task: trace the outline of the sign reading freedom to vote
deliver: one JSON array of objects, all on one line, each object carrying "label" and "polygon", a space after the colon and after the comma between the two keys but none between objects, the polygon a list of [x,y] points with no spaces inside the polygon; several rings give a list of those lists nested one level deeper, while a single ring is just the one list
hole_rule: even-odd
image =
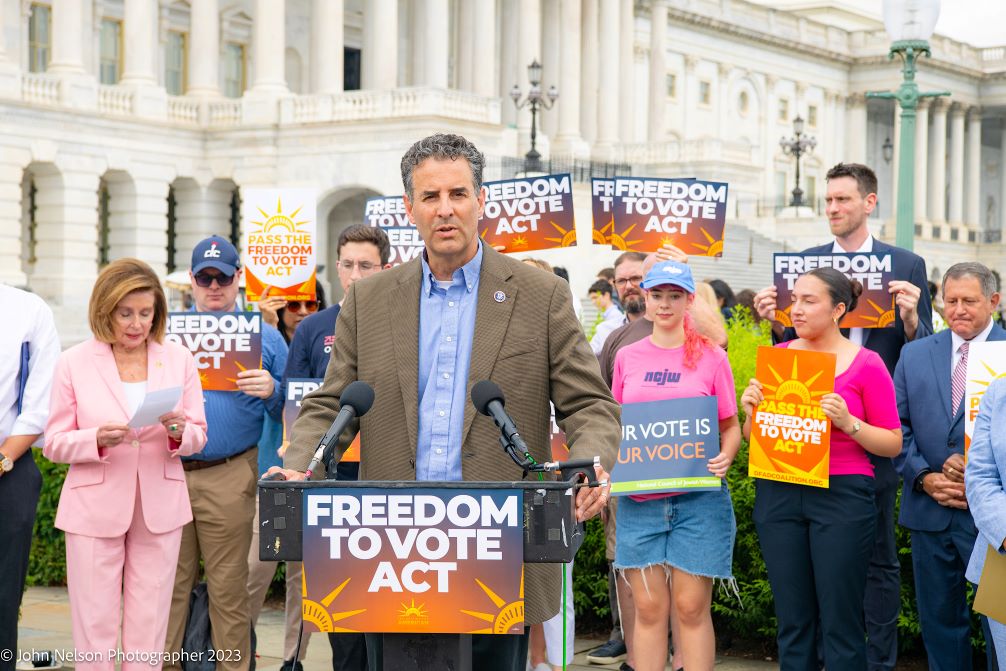
[{"label": "sign reading freedom to vote", "polygon": [[749,473],[751,477],[825,488],[829,487],[831,423],[820,406],[820,397],[834,391],[836,355],[828,353],[762,346],[757,349],[756,377],[763,385],[764,400],[754,411],[749,447]]},{"label": "sign reading freedom to vote", "polygon": [[655,251],[666,244],[672,244],[689,255],[720,257],[723,253],[728,187],[726,183],[687,179],[667,179],[618,177],[615,181],[612,209],[615,227],[610,236],[613,248],[646,252]]},{"label": "sign reading freedom to vote", "polygon": [[612,207],[615,179],[591,178],[592,233],[592,244],[614,247],[612,236],[614,224]]},{"label": "sign reading freedom to vote", "polygon": [[862,284],[863,292],[859,298],[856,309],[841,320],[841,327],[880,328],[894,327],[895,319],[895,296],[888,291],[888,283],[894,279],[892,254],[856,253],[830,254],[803,254],[775,253],[773,257],[773,283],[777,290],[777,300],[776,319],[785,326],[792,326],[790,315],[794,285],[800,275],[820,267],[831,267]]},{"label": "sign reading freedom to vote", "polygon": [[405,209],[403,196],[383,196],[367,199],[365,208],[364,225],[382,228],[389,238],[390,248],[389,263],[393,266],[401,265],[421,255],[425,247],[417,228],[411,223]]},{"label": "sign reading freedom to vote", "polygon": [[[289,444],[294,424],[299,414],[302,402],[305,396],[319,388],[323,382],[323,378],[290,378],[287,382],[286,397],[284,402],[283,417],[283,440],[281,450],[281,454],[285,453],[286,449]],[[339,462],[359,462],[359,452],[360,438],[358,433]]]},{"label": "sign reading freedom to vote", "polygon": [[572,182],[570,174],[558,174],[538,177],[488,182],[482,187],[485,198],[484,214],[478,223],[479,236],[490,246],[504,246],[504,253],[529,251],[576,246],[576,236],[572,192]]},{"label": "sign reading freedom to vote", "polygon": [[316,207],[317,193],[310,189],[248,189],[242,191],[243,255],[245,266],[246,296],[249,302],[258,302],[268,289],[268,296],[282,296],[289,300],[316,300],[316,260],[317,250]]},{"label": "sign reading freedom to vote", "polygon": [[709,459],[716,456],[720,451],[717,396],[699,397],[623,404],[621,413],[622,437],[617,462],[612,472],[611,493],[616,496],[670,492],[712,491],[721,489],[722,480],[709,472],[707,465]]},{"label": "sign reading freedom to vote", "polygon": [[[965,402],[965,452],[969,449],[973,435],[976,418],[980,408],[981,399],[987,389],[995,380],[1006,376],[1006,341],[986,341],[970,345],[966,373]],[[937,363],[941,365],[947,365],[943,362]]]},{"label": "sign reading freedom to vote", "polygon": [[303,523],[304,631],[347,632],[519,634],[524,632],[523,569],[523,496],[520,489],[453,489],[445,488],[402,489],[357,487],[304,489]]},{"label": "sign reading freedom to vote", "polygon": [[237,391],[237,374],[242,371],[260,369],[262,357],[261,313],[255,312],[173,312],[168,315],[166,340],[177,343],[192,352],[204,391]]}]

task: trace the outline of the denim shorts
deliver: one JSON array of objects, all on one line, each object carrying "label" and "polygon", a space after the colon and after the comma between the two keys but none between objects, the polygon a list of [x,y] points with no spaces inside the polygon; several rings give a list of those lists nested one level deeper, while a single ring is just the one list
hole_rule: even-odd
[{"label": "denim shorts", "polygon": [[717,491],[691,492],[665,498],[636,501],[627,496],[621,497],[618,506],[615,557],[615,569],[643,568],[663,564],[696,576],[726,579],[732,578],[732,558],[736,526],[730,495],[726,483]]}]

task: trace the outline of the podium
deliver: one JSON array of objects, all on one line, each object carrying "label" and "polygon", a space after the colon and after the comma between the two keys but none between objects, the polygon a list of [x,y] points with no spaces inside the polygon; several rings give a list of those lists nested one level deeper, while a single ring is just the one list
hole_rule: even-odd
[{"label": "podium", "polygon": [[[585,526],[575,520],[575,486],[572,481],[547,480],[508,482],[325,481],[259,481],[260,559],[264,561],[305,561],[305,585],[309,584],[308,565],[324,565],[331,575],[325,586],[329,603],[341,598],[336,613],[320,612],[317,618],[345,618],[331,624],[339,631],[363,631],[383,638],[383,668],[404,671],[432,669],[471,670],[471,633],[505,632],[523,620],[523,598],[500,608],[496,614],[478,608],[480,598],[491,598],[499,607],[504,599],[493,592],[492,580],[457,580],[478,559],[505,554],[508,561],[477,565],[518,570],[523,590],[522,564],[571,562],[583,541]],[[361,629],[350,624],[365,619],[371,627],[379,615],[360,612],[375,608],[376,596],[365,603],[347,603],[347,582],[357,586],[356,599],[361,600],[359,589],[368,580],[400,601],[397,634],[384,629]],[[387,574],[373,571],[373,564],[392,550],[374,547],[385,531],[397,553],[406,545],[436,553],[437,562],[412,561],[404,566],[413,573],[391,571],[389,561]],[[423,620],[423,604],[435,600],[448,582],[451,593],[460,585],[469,590],[439,598],[454,598],[466,608],[451,608],[453,617],[431,629],[430,622]],[[356,570],[360,557],[346,553],[349,546],[371,559],[365,576]],[[313,615],[320,607],[312,600],[305,600],[305,620],[317,622]],[[412,595],[402,585],[423,585],[422,594]],[[472,621],[472,625],[457,624],[459,610]],[[441,542],[448,535],[454,544],[446,552]],[[500,570],[480,574],[499,580]],[[487,528],[485,539],[475,528]],[[412,624],[423,631],[408,631]],[[389,617],[386,606],[380,616]]]}]

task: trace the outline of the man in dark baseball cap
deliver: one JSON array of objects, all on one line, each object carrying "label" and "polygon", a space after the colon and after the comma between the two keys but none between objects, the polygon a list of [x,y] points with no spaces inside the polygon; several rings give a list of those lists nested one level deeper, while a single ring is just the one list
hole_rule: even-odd
[{"label": "man in dark baseball cap", "polygon": [[191,271],[194,275],[207,268],[214,268],[227,275],[233,276],[240,265],[240,259],[237,251],[233,245],[223,237],[215,235],[201,241],[194,247],[191,262]]}]

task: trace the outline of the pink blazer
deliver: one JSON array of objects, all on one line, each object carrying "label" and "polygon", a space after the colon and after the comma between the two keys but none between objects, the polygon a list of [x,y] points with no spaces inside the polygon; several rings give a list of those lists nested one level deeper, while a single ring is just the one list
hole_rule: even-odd
[{"label": "pink blazer", "polygon": [[179,386],[184,389],[178,406],[187,418],[181,443],[172,442],[161,424],[133,430],[118,446],[99,449],[96,442],[97,428],[108,421],[126,425],[131,417],[110,345],[91,339],[61,353],[52,387],[50,414],[45,433],[44,455],[53,462],[70,464],[60,498],[54,526],[66,532],[95,537],[114,537],[126,533],[132,519],[138,480],[145,524],[152,533],[164,533],[180,527],[193,520],[183,467],[178,457],[202,451],[207,439],[202,390],[192,353],[176,344],[148,342],[147,391]]}]

